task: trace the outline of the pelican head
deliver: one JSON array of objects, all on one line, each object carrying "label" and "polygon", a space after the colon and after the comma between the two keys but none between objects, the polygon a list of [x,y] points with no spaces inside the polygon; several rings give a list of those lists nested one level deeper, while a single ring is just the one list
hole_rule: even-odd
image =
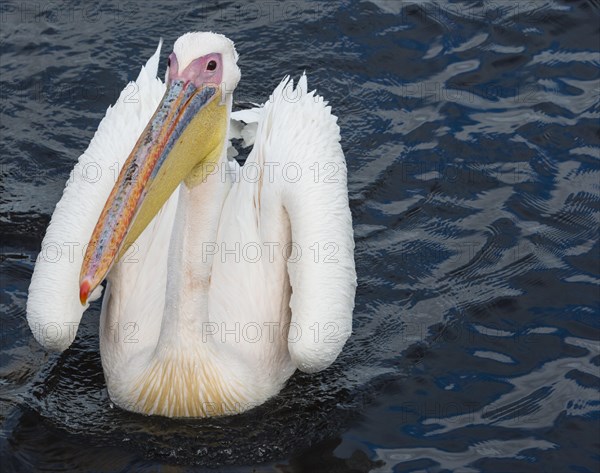
[{"label": "pelican head", "polygon": [[232,93],[240,78],[236,52],[232,41],[222,35],[211,33],[188,33],[178,38],[170,55],[166,75],[167,89],[159,105],[124,164],[92,234],[84,258],[80,275],[80,302],[85,305],[90,294],[104,279],[113,265],[139,236],[181,182],[191,187],[202,181],[206,168],[220,159],[226,142]]}]

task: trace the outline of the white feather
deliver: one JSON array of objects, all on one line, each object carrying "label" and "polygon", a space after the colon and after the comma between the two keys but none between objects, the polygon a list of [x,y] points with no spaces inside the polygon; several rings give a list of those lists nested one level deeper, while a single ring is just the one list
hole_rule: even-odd
[{"label": "white feather", "polygon": [[156,78],[162,40],[156,51],[141,70],[137,80],[131,83],[122,91],[116,104],[108,109],[87,149],[81,156],[71,174],[61,198],[57,205],[42,243],[42,250],[37,259],[29,290],[27,305],[27,320],[36,339],[47,348],[61,351],[67,348],[73,341],[84,310],[79,301],[79,274],[83,259],[84,247],[88,242],[96,222],[115,181],[115,177],[158,104],[164,92],[164,84]]}]

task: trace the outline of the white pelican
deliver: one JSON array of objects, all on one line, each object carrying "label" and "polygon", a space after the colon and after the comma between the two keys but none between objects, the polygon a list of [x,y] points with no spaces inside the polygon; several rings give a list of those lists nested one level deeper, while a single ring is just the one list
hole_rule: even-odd
[{"label": "white pelican", "polygon": [[335,360],[351,332],[356,283],[353,234],[348,199],[346,169],[336,118],[316,92],[308,93],[305,75],[295,85],[286,77],[263,107],[239,113],[245,122],[256,122],[255,144],[243,168],[227,157],[228,141],[233,135],[232,94],[240,78],[234,44],[224,36],[212,33],[187,33],[176,40],[163,82],[156,78],[162,41],[137,78],[125,88],[114,107],[109,108],[92,141],[75,166],[47,230],[31,281],[26,314],[35,338],[48,349],[65,350],[74,340],[79,322],[90,301],[100,297],[103,279],[107,279],[100,319],[100,351],[109,397],[120,408],[145,414],[175,417],[200,417],[233,414],[252,408],[277,394],[296,368],[309,373],[323,370]]}]

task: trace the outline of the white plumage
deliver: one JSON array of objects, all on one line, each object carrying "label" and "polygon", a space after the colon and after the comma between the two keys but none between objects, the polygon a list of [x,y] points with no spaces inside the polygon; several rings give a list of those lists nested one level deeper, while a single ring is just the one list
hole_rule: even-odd
[{"label": "white plumage", "polygon": [[[295,85],[286,77],[262,108],[232,114],[232,118],[254,123],[243,130],[245,140],[255,144],[243,168],[226,156],[227,145],[213,173],[193,189],[181,184],[137,240],[133,250],[110,270],[100,321],[100,348],[109,395],[116,404],[131,411],[170,416],[208,416],[242,412],[276,394],[296,368],[309,372],[325,369],[335,360],[351,332],[356,280],[353,255],[354,243],[348,202],[346,169],[336,118],[323,100],[313,92],[309,94],[305,75]],[[163,95],[166,87],[157,77],[160,45],[135,81],[137,102],[125,102],[125,90],[116,105],[108,110],[86,152],[80,158],[52,218],[32,277],[27,308],[28,321],[37,340],[49,349],[64,350],[73,342],[84,308],[79,301],[79,280],[84,248],[115,182],[115,163],[122,166]],[[209,33],[191,33],[177,40],[174,50],[182,68],[203,54],[222,52],[225,66],[224,79],[237,84],[235,48],[225,37]],[[93,183],[85,172],[86,166],[101,169],[101,178]],[[53,259],[52,248],[62,248],[62,255]],[[69,246],[77,245],[72,255],[67,254]]]}]

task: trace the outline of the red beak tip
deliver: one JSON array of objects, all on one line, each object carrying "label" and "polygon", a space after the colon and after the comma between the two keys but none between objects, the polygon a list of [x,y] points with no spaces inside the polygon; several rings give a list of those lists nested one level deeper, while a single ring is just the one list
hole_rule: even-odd
[{"label": "red beak tip", "polygon": [[91,287],[89,280],[85,279],[81,284],[80,287],[80,291],[79,295],[80,301],[82,305],[85,305],[88,299]]}]

